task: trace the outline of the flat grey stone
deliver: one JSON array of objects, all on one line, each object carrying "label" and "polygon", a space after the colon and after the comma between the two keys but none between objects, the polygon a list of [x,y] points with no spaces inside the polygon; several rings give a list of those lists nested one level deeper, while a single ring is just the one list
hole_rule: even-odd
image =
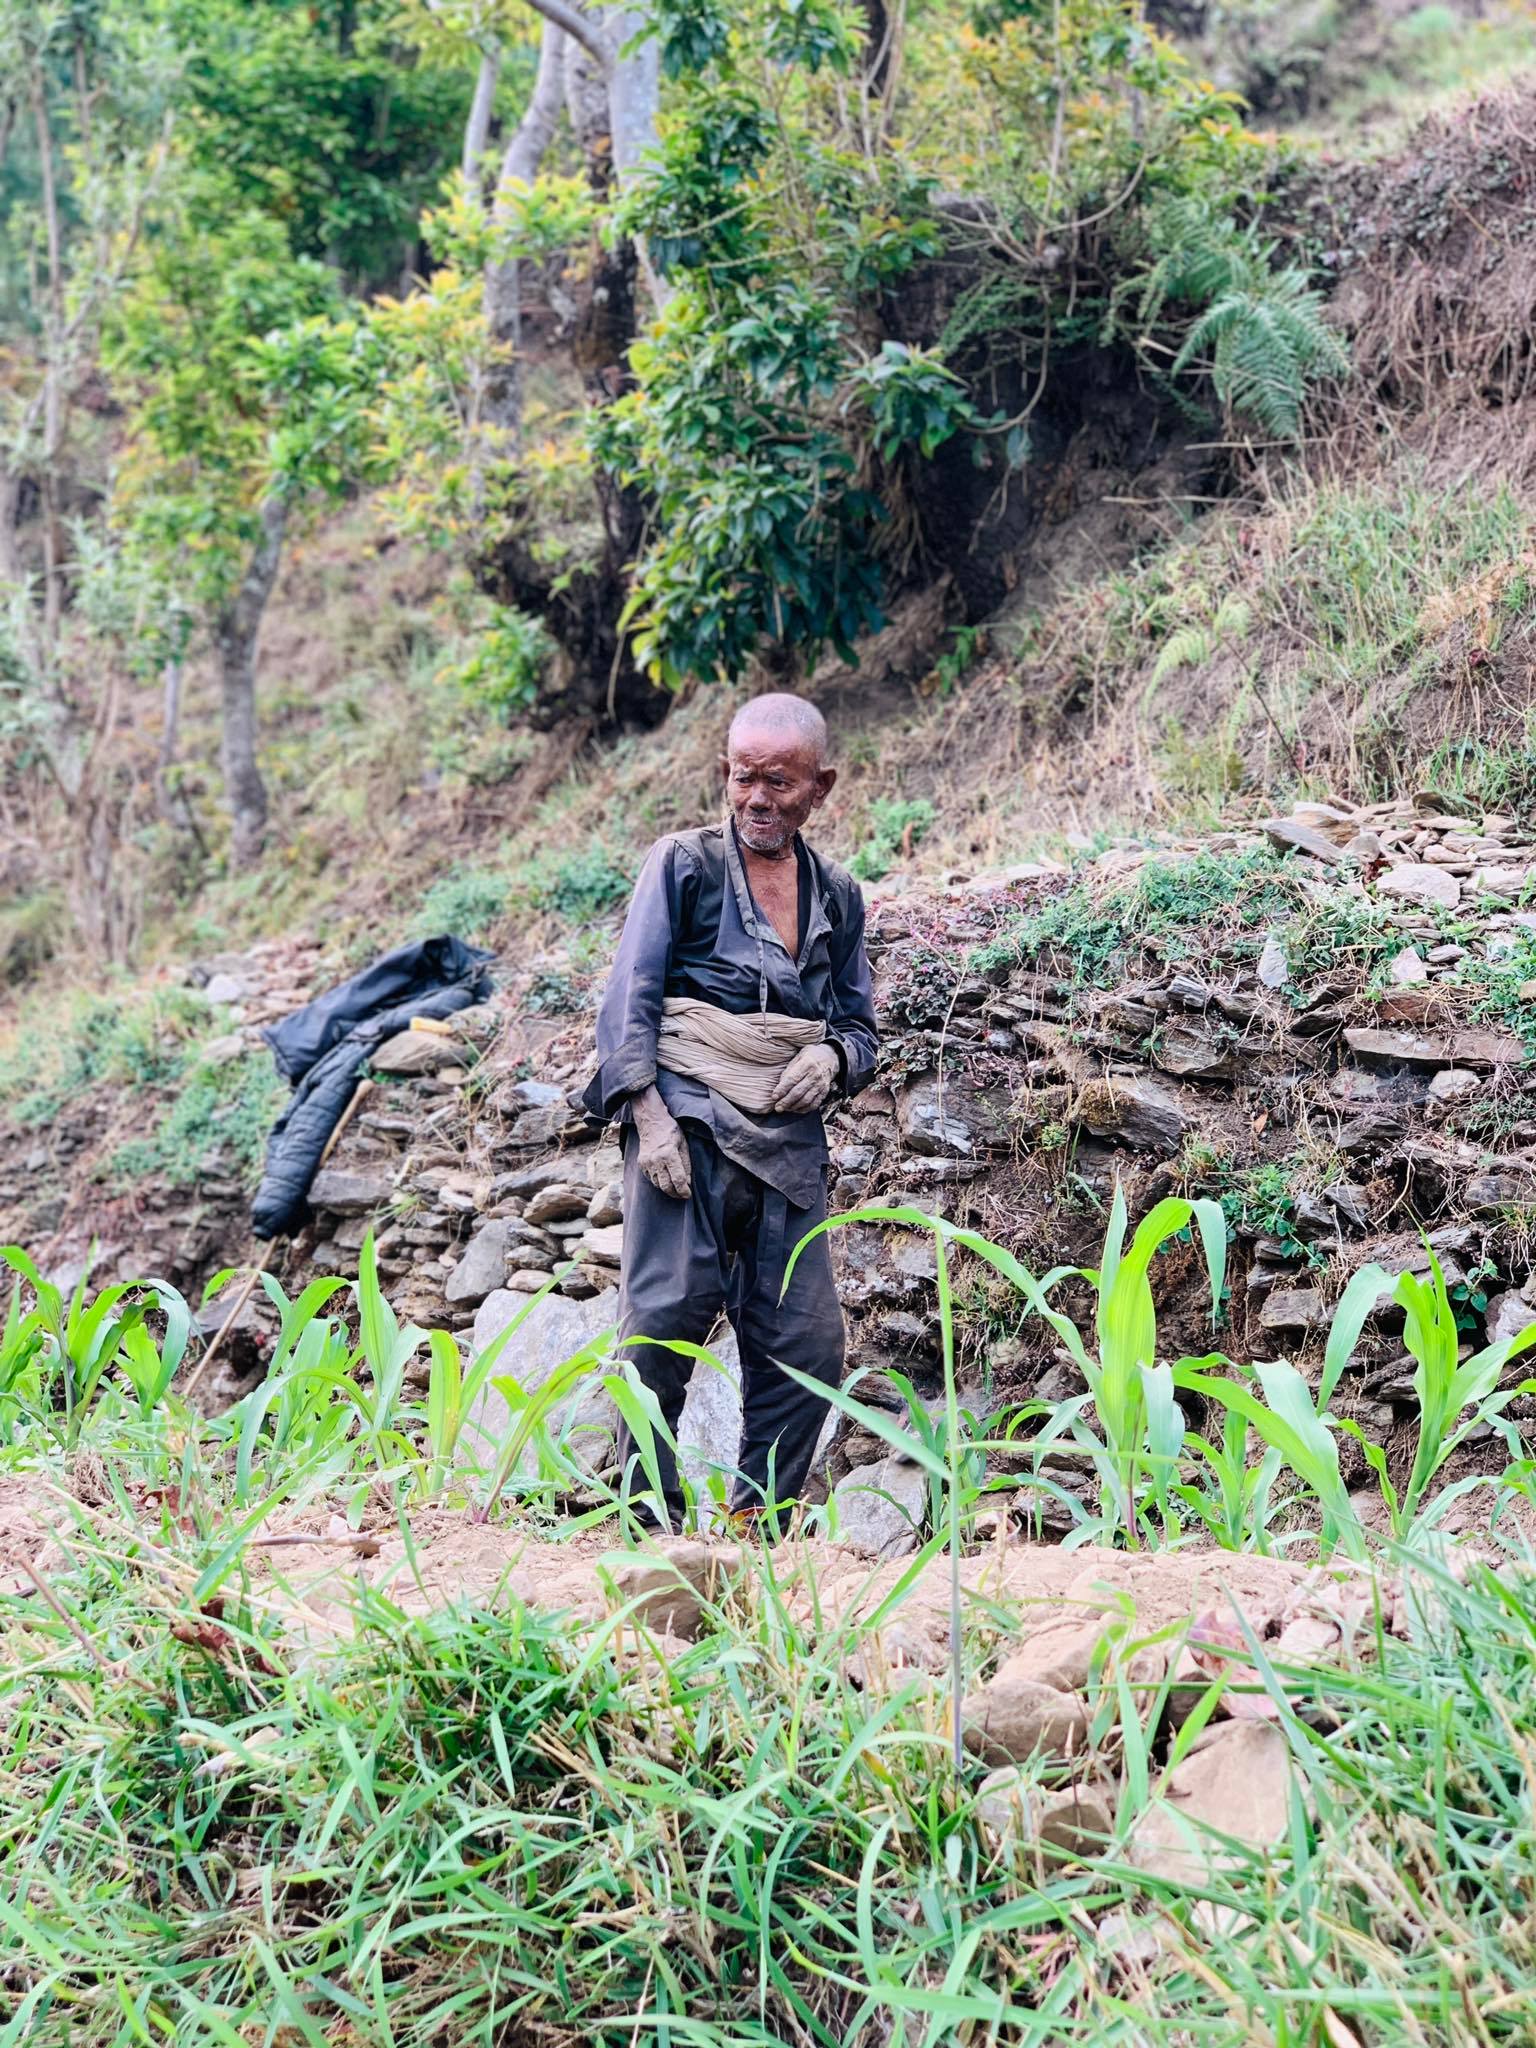
[{"label": "flat grey stone", "polygon": [[[1536,1322],[1536,1309],[1523,1299],[1519,1292],[1509,1290],[1489,1302],[1486,1322],[1487,1338],[1490,1345],[1505,1339],[1512,1339]],[[1525,1371],[1525,1361],[1521,1360],[1521,1371]]]},{"label": "flat grey stone", "polygon": [[389,1201],[394,1190],[394,1180],[390,1174],[327,1167],[316,1174],[310,1186],[308,1198],[312,1208],[340,1215],[368,1214],[382,1207]]},{"label": "flat grey stone", "polygon": [[530,1225],[545,1226],[560,1222],[581,1220],[584,1225],[591,1198],[590,1188],[568,1180],[561,1180],[544,1185],[530,1196],[523,1218]]},{"label": "flat grey stone", "polygon": [[527,1079],[515,1083],[509,1092],[513,1101],[521,1108],[547,1108],[566,1103],[565,1089],[554,1084]]},{"label": "flat grey stone", "polygon": [[217,1005],[231,1005],[241,1003],[255,993],[259,985],[255,979],[220,971],[211,976],[202,991],[209,1003]]},{"label": "flat grey stone", "polygon": [[1428,1082],[1428,1092],[1431,1099],[1443,1103],[1452,1103],[1467,1099],[1477,1094],[1483,1084],[1479,1075],[1470,1069],[1449,1067],[1437,1072]]},{"label": "flat grey stone", "polygon": [[1136,1148],[1171,1153],[1178,1150],[1190,1122],[1179,1102],[1172,1094],[1149,1077],[1119,1077],[1091,1080],[1081,1088],[1071,1116],[1097,1137],[1117,1139]]},{"label": "flat grey stone", "polygon": [[1460,881],[1443,867],[1426,863],[1407,863],[1392,869],[1375,883],[1378,894],[1409,903],[1453,909],[1459,904],[1461,893]]},{"label": "flat grey stone", "polygon": [[1454,1066],[1482,1069],[1521,1063],[1525,1047],[1515,1034],[1488,1029],[1470,1028],[1429,1035],[1406,1029],[1350,1027],[1343,1033],[1348,1047],[1360,1056],[1444,1068]]},{"label": "flat grey stone", "polygon": [[1402,987],[1422,986],[1430,980],[1428,967],[1418,951],[1413,946],[1406,946],[1390,962],[1388,968],[1388,978],[1395,986]]},{"label": "flat grey stone", "polygon": [[1340,860],[1342,848],[1298,817],[1264,820],[1261,828],[1272,844],[1282,851],[1295,850],[1331,864]]},{"label": "flat grey stone", "polygon": [[873,1464],[856,1467],[835,1488],[837,1542],[882,1559],[905,1555],[916,1548],[928,1500],[927,1478],[922,1468],[894,1451]]},{"label": "flat grey stone", "polygon": [[[521,1326],[504,1347],[491,1377],[513,1377],[526,1392],[542,1387],[561,1364],[617,1322],[618,1292],[609,1288],[581,1302],[560,1293],[550,1294],[530,1309],[528,1295],[502,1287],[488,1294],[474,1320],[472,1346],[477,1357],[522,1311],[529,1310]],[[568,1431],[568,1447],[586,1470],[599,1471],[608,1465],[618,1416],[612,1399],[599,1382],[607,1366],[599,1364],[556,1403],[547,1423],[555,1438]],[[504,1395],[492,1383],[483,1390],[469,1415],[461,1441],[463,1460],[488,1468],[513,1425]],[[532,1470],[535,1461],[530,1449],[519,1469]]]},{"label": "flat grey stone", "polygon": [[490,1196],[493,1201],[514,1197],[531,1196],[553,1184],[568,1181],[576,1163],[561,1155],[500,1174],[491,1183]]},{"label": "flat grey stone", "polygon": [[702,1360],[695,1363],[677,1433],[679,1470],[701,1497],[706,1495],[708,1475],[713,1468],[726,1475],[727,1492],[738,1461],[742,1416],[739,1355],[734,1333],[727,1328],[719,1333],[708,1348],[719,1362],[719,1370]]},{"label": "flat grey stone", "polygon": [[434,1032],[408,1029],[394,1034],[380,1045],[369,1058],[369,1065],[377,1072],[390,1075],[409,1076],[435,1073],[445,1066],[465,1064],[464,1049],[452,1039]]},{"label": "flat grey stone", "polygon": [[579,1253],[583,1260],[595,1264],[617,1267],[622,1263],[623,1229],[621,1224],[615,1223],[604,1227],[586,1230],[579,1242]]},{"label": "flat grey stone", "polygon": [[1311,1329],[1326,1326],[1331,1318],[1331,1311],[1319,1290],[1305,1287],[1291,1288],[1275,1287],[1265,1298],[1260,1317],[1260,1327],[1269,1330]]},{"label": "flat grey stone", "polygon": [[1278,990],[1286,986],[1290,978],[1288,960],[1283,942],[1276,932],[1267,933],[1258,961],[1257,975],[1261,985],[1268,989]]},{"label": "flat grey stone", "polygon": [[468,1307],[482,1302],[486,1296],[504,1285],[507,1270],[508,1232],[505,1221],[490,1221],[483,1224],[470,1240],[457,1264],[450,1273],[445,1288],[445,1299],[451,1306]]}]

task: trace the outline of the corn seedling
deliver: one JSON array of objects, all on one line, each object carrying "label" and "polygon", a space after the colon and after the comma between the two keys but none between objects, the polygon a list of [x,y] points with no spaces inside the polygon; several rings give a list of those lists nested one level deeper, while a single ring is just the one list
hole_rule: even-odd
[{"label": "corn seedling", "polygon": [[[1498,1393],[1499,1382],[1507,1363],[1536,1345],[1536,1325],[1486,1347],[1461,1363],[1455,1306],[1439,1260],[1431,1250],[1427,1279],[1406,1272],[1398,1278],[1392,1299],[1405,1311],[1404,1345],[1415,1360],[1413,1386],[1417,1401],[1415,1456],[1401,1498],[1392,1486],[1381,1450],[1360,1438],[1388,1506],[1394,1538],[1409,1541],[1423,1513],[1427,1487],[1473,1429],[1485,1420],[1498,1424],[1499,1413],[1518,1393],[1530,1390],[1530,1383]],[[1459,1483],[1441,1493],[1432,1510],[1436,1516],[1465,1488]],[[1520,1451],[1518,1436],[1509,1441],[1516,1457]]]},{"label": "corn seedling", "polygon": [[[31,1288],[36,1305],[24,1315],[14,1294],[0,1358],[0,1391],[8,1392],[27,1367],[57,1368],[61,1398],[63,1439],[73,1449],[92,1398],[114,1370],[120,1370],[144,1410],[153,1407],[163,1395],[185,1351],[191,1327],[190,1311],[177,1290],[157,1281],[117,1283],[102,1290],[87,1303],[84,1274],[66,1302],[62,1289],[45,1279],[21,1247],[0,1247],[0,1259]],[[166,1337],[158,1344],[143,1326],[151,1311],[162,1311],[166,1320]]]},{"label": "corn seedling", "polygon": [[[913,1436],[896,1436],[896,1446],[916,1459],[943,1488],[950,1574],[951,1729],[953,1766],[957,1779],[963,1766],[963,1733],[959,1708],[963,1692],[961,1665],[961,1589],[960,1566],[964,1511],[963,1488],[966,1454],[962,1446],[955,1366],[954,1310],[949,1261],[951,1243],[973,1250],[987,1242],[913,1207],[885,1206],[852,1211],[827,1219],[797,1244],[786,1267],[783,1288],[786,1292],[797,1261],[807,1245],[827,1231],[853,1222],[886,1221],[929,1232],[933,1240],[941,1338],[945,1409],[945,1453],[943,1457]],[[864,1409],[861,1418],[889,1441],[893,1423],[883,1429],[875,1422],[876,1410]],[[792,1373],[806,1387],[828,1392],[802,1374]]]},{"label": "corn seedling", "polygon": [[[1283,1467],[1283,1454],[1269,1446],[1256,1464],[1248,1461],[1249,1429],[1246,1419],[1230,1406],[1224,1410],[1219,1444],[1190,1431],[1185,1437],[1185,1447],[1203,1465],[1206,1485],[1180,1480],[1169,1489],[1224,1549],[1238,1551],[1250,1548],[1265,1552],[1269,1551],[1269,1528],[1277,1507],[1273,1497],[1275,1482]],[[1215,1357],[1205,1361],[1184,1361],[1187,1370],[1226,1362]]]}]

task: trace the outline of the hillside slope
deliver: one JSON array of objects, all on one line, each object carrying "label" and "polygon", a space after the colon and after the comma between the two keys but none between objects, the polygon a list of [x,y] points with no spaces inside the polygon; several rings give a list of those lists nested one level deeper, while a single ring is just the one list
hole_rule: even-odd
[{"label": "hillside slope", "polygon": [[[1294,460],[1249,450],[1221,503],[1192,503],[1157,448],[1149,467],[1105,467],[1102,419],[1059,452],[1057,491],[1014,597],[984,629],[956,628],[949,579],[904,598],[853,668],[826,662],[809,685],[830,719],[842,771],[823,834],[881,897],[887,1093],[845,1127],[841,1200],[898,1192],[968,1202],[975,1221],[1041,1263],[1088,1257],[1113,1172],[1128,1171],[1144,1200],[1170,1185],[1217,1188],[1243,1227],[1311,1267],[1384,1221],[1464,1227],[1466,1175],[1509,1172],[1495,1222],[1457,1245],[1519,1284],[1525,1195],[1519,1056],[1505,1042],[1461,1103],[1429,1096],[1430,1058],[1352,1055],[1339,1033],[1380,1025],[1429,1029],[1453,1069],[1452,1031],[1494,1020],[1522,1038],[1525,879],[1518,841],[1533,798],[1530,340],[1536,288],[1519,253],[1536,220],[1530,95],[1511,90],[1427,123],[1398,158],[1366,168],[1317,161],[1285,195],[1286,218],[1336,263],[1333,313],[1354,347],[1356,376]],[[394,1257],[415,1313],[442,1313],[436,1293],[491,1184],[527,1150],[507,1137],[520,1078],[556,1085],[578,1073],[618,904],[649,838],[714,813],[719,737],[740,690],[693,689],[657,731],[600,742],[582,720],[537,733],[508,729],[457,681],[469,615],[431,554],[378,537],[365,505],[296,551],[277,594],[265,647],[266,721],[284,847],[260,876],[213,883],[179,904],[170,836],[140,845],[151,976],[59,1007],[72,962],[21,985],[0,1081],[7,1126],[4,1230],[64,1265],[158,1270],[192,1287],[247,1254],[242,1213],[278,1090],[252,1028],[409,933],[449,927],[496,944],[504,986],[484,1074],[432,1110],[446,1156],[422,1165],[414,1110],[386,1131],[360,1121],[340,1165],[387,1161],[390,1205],[430,1206]],[[1272,872],[1252,825],[1308,799],[1371,805],[1449,843],[1466,900],[1399,926],[1371,891],[1409,842],[1348,860],[1320,899],[1304,854]],[[1075,1110],[1089,1082],[1128,1061],[1168,1071],[1166,1047],[1207,1031],[1214,1004],[1221,1044],[1173,1075],[1195,1089],[1175,1144],[1125,1159]],[[1379,1132],[1364,1220],[1287,1236],[1298,1207],[1360,1177],[1337,1149],[1357,1065],[1425,1137]],[[974,1160],[912,1135],[911,1088],[959,1060],[943,1087],[988,1105]],[[1314,976],[1270,992],[1251,982],[1263,938],[1240,907],[1251,894],[1277,932],[1301,931]],[[932,1332],[903,1296],[868,1318],[874,1362],[929,1357]],[[1433,966],[1430,992],[1383,978],[1407,942],[1462,951]],[[440,1217],[412,1173],[466,1173],[477,1195]],[[286,1252],[287,1272],[357,1249],[360,1225]],[[198,761],[211,705],[206,678],[190,690],[185,755]],[[1226,958],[1238,979],[1180,992],[1187,962]],[[1023,861],[1028,879],[1000,889],[974,879]],[[929,980],[921,1016],[904,989]]]}]

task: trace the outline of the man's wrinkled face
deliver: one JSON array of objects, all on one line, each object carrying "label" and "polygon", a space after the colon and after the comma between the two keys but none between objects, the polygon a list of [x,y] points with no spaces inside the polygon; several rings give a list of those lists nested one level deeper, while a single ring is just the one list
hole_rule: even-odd
[{"label": "man's wrinkled face", "polygon": [[790,728],[748,726],[733,737],[724,765],[728,800],[742,842],[753,851],[768,856],[781,855],[831,790],[837,772],[822,765],[813,747]]}]

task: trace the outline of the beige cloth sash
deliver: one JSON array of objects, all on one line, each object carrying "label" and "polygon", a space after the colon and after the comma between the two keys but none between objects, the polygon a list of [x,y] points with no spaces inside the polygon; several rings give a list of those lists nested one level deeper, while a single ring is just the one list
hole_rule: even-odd
[{"label": "beige cloth sash", "polygon": [[738,1109],[751,1113],[768,1113],[787,1066],[799,1051],[828,1037],[825,1021],[765,1012],[736,1015],[694,998],[667,998],[663,1001],[657,1048],[657,1066],[702,1082]]}]

